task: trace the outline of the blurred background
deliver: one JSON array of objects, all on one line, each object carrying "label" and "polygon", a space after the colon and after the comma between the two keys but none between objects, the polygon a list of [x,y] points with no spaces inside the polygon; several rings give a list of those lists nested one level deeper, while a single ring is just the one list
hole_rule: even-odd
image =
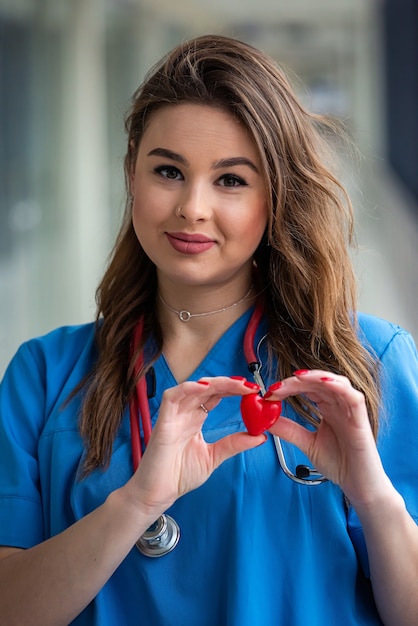
[{"label": "blurred background", "polygon": [[418,6],[417,0],[175,0],[0,0],[0,376],[21,341],[59,326],[92,320],[95,311],[94,292],[113,242],[124,206],[123,163],[125,144],[123,120],[131,95],[149,69],[164,53],[181,41],[199,34],[214,32],[235,36],[267,51],[300,80],[296,85],[301,97],[311,109],[343,118],[362,156],[354,163],[342,153],[342,177],[351,194],[356,211],[358,250],[354,257],[359,277],[361,309],[384,317],[407,328],[418,339],[418,168]]}]

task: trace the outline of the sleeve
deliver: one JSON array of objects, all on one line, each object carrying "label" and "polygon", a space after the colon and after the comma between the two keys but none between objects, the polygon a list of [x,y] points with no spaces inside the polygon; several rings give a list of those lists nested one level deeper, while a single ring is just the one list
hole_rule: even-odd
[{"label": "sleeve", "polygon": [[39,479],[38,444],[44,421],[45,409],[45,385],[43,373],[45,369],[41,354],[36,355],[31,349],[30,344],[26,343],[19,350],[8,367],[0,387],[0,545],[12,546],[24,548],[30,547],[44,540],[42,501]]},{"label": "sleeve", "polygon": [[418,445],[418,353],[413,339],[410,334],[405,331],[400,330],[393,338],[381,356],[382,372],[382,390],[383,408],[378,439],[378,446],[384,467],[395,487],[401,494],[405,500],[407,508],[412,517],[418,522],[418,465],[417,461]]},{"label": "sleeve", "polygon": [[[404,498],[407,509],[414,520],[418,523],[418,465],[417,461],[418,445],[418,353],[412,335],[399,328],[380,353],[381,373],[382,407],[377,444],[384,468],[395,487]],[[348,531],[365,574],[369,576],[369,569],[366,544],[360,522],[354,509],[350,507],[348,511]]]}]

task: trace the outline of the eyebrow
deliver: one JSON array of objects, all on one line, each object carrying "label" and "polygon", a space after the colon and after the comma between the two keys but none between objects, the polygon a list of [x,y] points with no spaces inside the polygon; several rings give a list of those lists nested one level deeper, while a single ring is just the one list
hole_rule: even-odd
[{"label": "eyebrow", "polygon": [[243,165],[247,166],[255,172],[259,173],[257,166],[249,159],[245,157],[232,157],[230,158],[222,159],[214,163],[213,167],[216,169],[231,167],[239,165]]},{"label": "eyebrow", "polygon": [[158,156],[166,158],[180,163],[185,165],[189,165],[188,161],[181,155],[168,149],[164,148],[155,148],[149,152],[146,156]]},{"label": "eyebrow", "polygon": [[[245,157],[231,157],[229,158],[222,159],[213,163],[213,169],[219,169],[237,166],[238,165],[245,165],[257,173],[259,173],[257,166],[249,159]],[[151,150],[146,156],[158,156],[169,159],[184,165],[188,166],[189,162],[181,155],[175,152],[165,148],[158,147]]]}]

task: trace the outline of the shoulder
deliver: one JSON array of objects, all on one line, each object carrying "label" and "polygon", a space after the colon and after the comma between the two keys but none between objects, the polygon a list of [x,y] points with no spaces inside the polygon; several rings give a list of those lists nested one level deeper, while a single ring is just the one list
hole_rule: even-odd
[{"label": "shoulder", "polygon": [[22,344],[7,368],[0,389],[0,402],[5,402],[7,398],[15,403],[24,399],[31,400],[33,404],[41,403],[46,411],[54,405],[58,399],[71,392],[89,372],[97,357],[95,340],[96,332],[96,327],[94,323],[81,325],[61,327],[45,335],[31,339]]},{"label": "shoulder", "polygon": [[359,337],[364,346],[368,349],[380,360],[384,358],[388,350],[393,349],[409,352],[416,355],[416,349],[413,338],[407,330],[395,324],[376,316],[362,313],[358,313],[357,317]]},{"label": "shoulder", "polygon": [[95,350],[95,342],[96,328],[94,323],[80,325],[60,327],[42,336],[33,338],[22,344],[11,364],[23,364],[28,361],[36,365],[39,370],[52,373],[62,372],[75,366],[79,361],[87,360],[91,363]]},{"label": "shoulder", "polygon": [[60,327],[44,335],[30,339],[21,346],[20,350],[28,350],[35,355],[43,355],[46,357],[60,359],[70,359],[95,344],[96,326],[94,322],[79,325],[67,326]]}]

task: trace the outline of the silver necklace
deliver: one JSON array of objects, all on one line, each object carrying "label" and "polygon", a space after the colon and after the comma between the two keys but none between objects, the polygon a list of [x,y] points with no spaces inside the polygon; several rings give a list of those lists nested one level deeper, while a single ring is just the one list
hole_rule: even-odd
[{"label": "silver necklace", "polygon": [[179,311],[170,306],[159,293],[159,297],[163,304],[171,311],[176,314],[182,322],[188,322],[191,318],[196,317],[202,317],[223,312],[233,308],[237,306],[243,302],[248,299],[253,287],[252,288],[252,284],[249,289],[245,295],[239,300],[228,306],[222,308],[207,312],[194,314],[184,309]]}]

